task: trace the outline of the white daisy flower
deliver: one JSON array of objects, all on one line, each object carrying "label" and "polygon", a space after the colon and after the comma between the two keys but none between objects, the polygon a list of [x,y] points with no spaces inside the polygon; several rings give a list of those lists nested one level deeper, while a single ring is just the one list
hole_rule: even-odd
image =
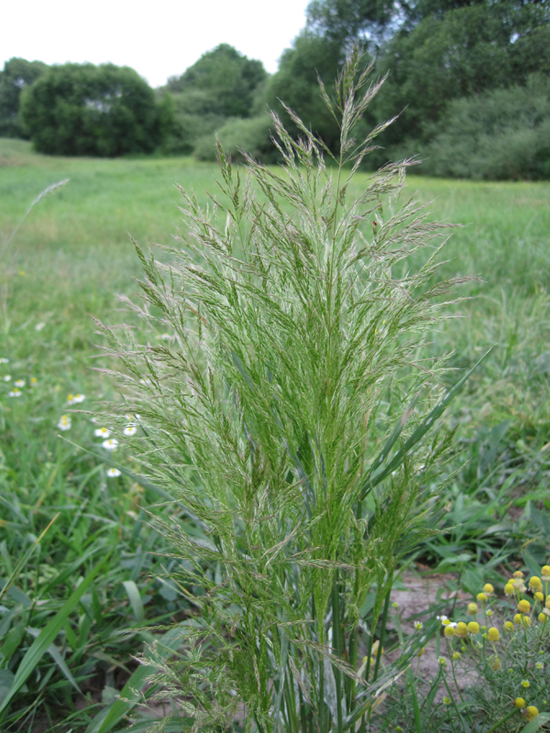
[{"label": "white daisy flower", "polygon": [[35,331],[39,332],[44,328],[46,324],[44,322],[40,322],[35,325]]},{"label": "white daisy flower", "polygon": [[8,393],[8,397],[21,397],[22,393],[18,388],[14,388],[14,390],[13,390]]},{"label": "white daisy flower", "polygon": [[75,399],[73,394],[69,394],[67,397],[67,404],[71,405],[75,403]]},{"label": "white daisy flower", "polygon": [[131,424],[137,422],[135,421],[140,421],[140,415],[138,414],[130,414],[129,413],[125,414],[125,416],[126,421]]},{"label": "white daisy flower", "polygon": [[9,359],[4,357],[3,357],[1,358],[0,359],[0,363],[6,364],[9,363]]},{"label": "white daisy flower", "polygon": [[3,381],[7,382],[11,381],[11,375],[6,375],[3,377]]},{"label": "white daisy flower", "polygon": [[16,387],[21,388],[25,386],[25,380],[21,379],[19,379],[15,381],[14,384]]},{"label": "white daisy flower", "polygon": [[110,430],[104,427],[99,428],[94,430],[94,435],[97,437],[109,438],[110,434]]},{"label": "white daisy flower", "polygon": [[74,403],[82,403],[85,399],[85,395],[79,393],[75,395],[73,399]]},{"label": "white daisy flower", "polygon": [[31,377],[30,381],[30,385],[32,386],[36,386],[38,382],[38,379],[35,377]]},{"label": "white daisy flower", "polygon": [[57,428],[63,431],[69,430],[71,427],[71,417],[66,415],[62,415],[57,425]]},{"label": "white daisy flower", "polygon": [[137,431],[137,427],[133,424],[129,424],[124,428],[123,433],[126,436],[131,436],[135,435]]},{"label": "white daisy flower", "polygon": [[108,477],[118,477],[121,475],[121,471],[116,468],[112,467],[108,469],[107,469],[106,473]]},{"label": "white daisy flower", "polygon": [[102,443],[102,447],[110,451],[114,451],[117,449],[118,445],[118,441],[115,439],[107,439],[109,440],[104,440]]}]

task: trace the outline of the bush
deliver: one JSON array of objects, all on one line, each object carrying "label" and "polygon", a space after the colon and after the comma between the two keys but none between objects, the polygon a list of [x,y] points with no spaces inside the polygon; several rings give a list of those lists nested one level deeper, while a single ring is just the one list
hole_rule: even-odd
[{"label": "bush", "polygon": [[249,117],[256,91],[266,80],[267,74],[261,61],[249,59],[227,44],[221,44],[214,49],[206,53],[179,77],[170,78],[167,87],[169,91],[175,93],[181,92],[198,94],[208,105],[208,111],[226,117]]},{"label": "bush", "polygon": [[151,153],[160,143],[159,111],[156,104],[153,91],[135,71],[127,67],[117,67],[111,64],[96,66],[89,64],[67,64],[54,67],[23,93],[20,114],[21,120],[38,152],[57,155],[116,156],[129,153]]},{"label": "bush", "polygon": [[493,180],[506,179],[524,179],[537,180],[550,179],[550,79],[533,74],[525,86],[516,86],[457,100],[451,103],[443,121],[443,129],[424,150],[422,171],[431,175]]},{"label": "bush", "polygon": [[[273,121],[269,116],[264,115],[260,117],[255,117],[248,120],[236,119],[229,120],[218,132],[218,137],[226,155],[230,157],[232,161],[240,162],[244,161],[243,151],[255,159],[264,163],[269,163],[277,161],[277,150],[271,138],[271,133],[273,126]],[[195,149],[195,155],[199,160],[210,161],[216,160],[217,151],[215,137],[211,134],[202,136],[197,142]]]},{"label": "bush", "polygon": [[0,137],[7,137],[24,138],[25,134],[18,119],[21,93],[28,86],[32,85],[48,68],[44,63],[36,61],[30,62],[21,58],[13,58],[5,63],[4,68],[0,75]]}]

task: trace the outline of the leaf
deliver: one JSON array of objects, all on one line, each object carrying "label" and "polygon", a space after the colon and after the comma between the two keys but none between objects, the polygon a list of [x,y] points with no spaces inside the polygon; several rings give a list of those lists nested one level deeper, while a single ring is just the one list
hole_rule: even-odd
[{"label": "leaf", "polygon": [[122,583],[126,591],[135,616],[137,621],[144,621],[144,609],[139,591],[134,581],[129,580]]},{"label": "leaf", "polygon": [[[57,648],[53,643],[48,647],[47,651],[52,657],[62,672],[74,688],[80,693],[80,689],[69,669],[63,657]],[[41,633],[39,629],[29,627],[25,630],[34,637],[37,638]]]},{"label": "leaf", "polygon": [[[140,700],[139,691],[144,685],[148,676],[156,672],[156,668],[144,664],[136,669],[120,693],[118,698],[113,702],[109,708],[100,712],[92,721],[84,733],[109,733],[117,724]],[[159,641],[157,651],[164,649],[167,657],[171,649],[175,648],[179,645],[181,638],[181,631],[177,627],[168,631]],[[133,727],[128,730],[147,730],[147,725],[145,728]],[[177,730],[181,732],[182,720]],[[163,730],[172,730],[170,727]]]},{"label": "leaf", "polygon": [[20,572],[25,565],[29,558],[58,517],[59,513],[54,517],[36,540],[20,559],[0,591],[0,601],[7,592],[8,592]]},{"label": "leaf", "polygon": [[[447,407],[457,395],[471,375],[477,368],[489,355],[495,347],[491,347],[484,355],[447,393],[443,399],[434,407],[405,443],[403,447],[398,451],[387,465],[382,466],[389,451],[386,446],[374,461],[363,486],[362,496],[363,500],[370,490],[401,465],[405,457],[420,441],[431,428],[433,424],[445,411]],[[391,445],[395,443],[402,429],[406,423],[406,412],[400,423],[393,432],[388,441]]]},{"label": "leaf", "polygon": [[543,712],[536,716],[536,718],[530,722],[522,729],[521,729],[520,733],[535,733],[546,723],[550,721],[550,713],[545,713]]},{"label": "leaf", "polygon": [[26,653],[18,668],[8,693],[0,705],[0,713],[7,709],[8,704],[25,683],[36,667],[42,657],[52,644],[59,633],[63,629],[67,619],[78,604],[83,595],[103,568],[110,556],[110,552],[84,579],[78,586],[60,610],[40,633]]},{"label": "leaf", "polygon": [[13,683],[15,675],[10,670],[4,669],[0,669],[0,705],[7,695]]}]

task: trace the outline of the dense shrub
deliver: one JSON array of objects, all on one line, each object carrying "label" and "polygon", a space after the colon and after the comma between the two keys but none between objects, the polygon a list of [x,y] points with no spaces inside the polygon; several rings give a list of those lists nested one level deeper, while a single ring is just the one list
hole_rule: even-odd
[{"label": "dense shrub", "polygon": [[171,78],[168,82],[167,89],[173,93],[195,93],[194,100],[200,100],[202,105],[207,105],[198,114],[212,113],[228,117],[249,117],[252,109],[255,92],[266,80],[267,74],[261,61],[249,59],[227,44],[221,44],[214,49],[206,53],[180,76]]},{"label": "dense shrub", "polygon": [[0,137],[26,137],[18,119],[21,93],[28,86],[32,85],[48,68],[46,64],[38,61],[30,62],[21,58],[13,58],[5,63],[4,68],[0,73]]},{"label": "dense shrub", "polygon": [[[240,119],[233,119],[228,121],[219,129],[218,134],[219,139],[225,152],[233,161],[242,162],[244,158],[241,152],[245,152],[255,159],[265,163],[275,162],[277,158],[277,152],[271,137],[271,131],[273,127],[272,119],[268,115],[264,115],[246,120]],[[217,153],[214,134],[204,136],[198,140],[195,149],[195,156],[200,160],[211,161],[216,160]]]},{"label": "dense shrub", "polygon": [[433,175],[481,179],[529,179],[533,180],[550,179],[550,79],[533,75],[525,86],[515,86],[508,89],[501,89],[453,101],[442,121],[443,128],[423,151],[424,163],[422,167],[423,172]]},{"label": "dense shrub", "polygon": [[127,67],[117,67],[111,64],[96,66],[89,64],[66,64],[54,67],[23,93],[20,112],[21,120],[38,152],[61,155],[82,155],[115,156],[128,153],[141,153],[152,152],[159,144],[161,134],[159,112],[152,89],[135,71]]}]

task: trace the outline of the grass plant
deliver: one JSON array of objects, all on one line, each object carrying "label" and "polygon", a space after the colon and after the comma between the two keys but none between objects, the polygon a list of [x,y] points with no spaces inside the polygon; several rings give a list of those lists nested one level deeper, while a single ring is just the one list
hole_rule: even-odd
[{"label": "grass plant", "polygon": [[[424,438],[465,381],[445,393],[437,377],[441,364],[418,356],[424,338],[441,316],[450,282],[435,280],[444,226],[427,220],[426,207],[402,197],[407,163],[387,167],[372,178],[359,199],[349,193],[353,176],[381,129],[358,142],[352,132],[381,85],[368,83],[369,70],[359,75],[359,57],[353,54],[338,82],[335,108],[323,90],[326,103],[341,125],[341,152],[334,169],[325,167],[322,143],[294,116],[304,138],[295,142],[274,115],[283,169],[279,174],[249,159],[244,181],[219,147],[222,180],[212,210],[201,208],[193,195],[183,192],[186,229],[164,265],[137,249],[145,272],[143,305],[133,306],[144,322],[170,335],[163,344],[149,344],[129,327],[119,339],[116,329],[105,329],[125,370],[118,376],[132,412],[138,413],[148,439],[135,443],[154,482],[182,502],[201,537],[168,520],[161,523],[182,562],[178,582],[193,592],[198,614],[178,625],[182,641],[178,654],[164,661],[152,647],[146,662],[161,671],[151,679],[162,687],[158,695],[178,698],[180,709],[167,719],[189,721],[196,732],[224,728],[258,732],[325,733],[368,728],[382,691],[418,650],[414,645],[386,675],[368,661],[375,641],[382,648],[389,595],[397,568],[430,533],[437,502],[429,483],[453,437],[440,430],[429,442]],[[423,250],[428,253],[419,269],[396,278],[400,264]],[[371,614],[361,609],[374,590]],[[367,655],[366,667],[359,659],[361,647]]]}]

